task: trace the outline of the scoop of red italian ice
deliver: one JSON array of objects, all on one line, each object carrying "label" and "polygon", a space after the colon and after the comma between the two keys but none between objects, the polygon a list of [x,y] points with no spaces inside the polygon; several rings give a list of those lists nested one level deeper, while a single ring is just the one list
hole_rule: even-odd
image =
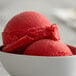
[{"label": "scoop of red italian ice", "polygon": [[32,44],[25,50],[24,55],[28,55],[41,56],[72,56],[73,55],[71,51],[65,44],[60,41],[56,41],[48,39],[44,39],[37,41]]},{"label": "scoop of red italian ice", "polygon": [[3,44],[6,45],[7,45],[13,42],[26,35],[27,34],[26,31],[31,28],[45,27],[47,26],[48,27],[52,26],[51,25],[51,24],[47,18],[40,14],[36,12],[28,11],[29,12],[24,12],[17,15],[12,18],[7,24],[5,28],[3,34],[2,32],[3,40]]}]

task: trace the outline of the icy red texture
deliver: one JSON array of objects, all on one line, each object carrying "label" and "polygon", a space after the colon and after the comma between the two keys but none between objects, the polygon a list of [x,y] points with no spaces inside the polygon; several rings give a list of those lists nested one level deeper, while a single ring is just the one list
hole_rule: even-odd
[{"label": "icy red texture", "polygon": [[31,45],[25,50],[24,55],[29,55],[42,56],[72,56],[72,52],[70,50],[65,44],[60,41],[56,41],[48,39],[43,39],[35,42]]},{"label": "icy red texture", "polygon": [[[36,12],[28,11],[29,12],[24,12],[17,15],[12,18],[7,24],[5,28],[2,36],[3,36],[3,41],[4,45],[10,44],[11,43],[26,35],[25,32],[26,34],[27,29],[29,29],[35,27],[35,28],[40,27],[44,27],[52,25],[51,24],[47,18],[46,18],[42,15]],[[8,40],[7,41],[7,39],[8,39]]]},{"label": "icy red texture", "polygon": [[51,24],[48,20],[47,18],[46,18],[42,15],[36,12],[28,11],[29,12],[24,12],[17,15],[12,18],[7,24],[2,34],[4,47],[3,50],[5,52],[19,54],[29,55],[46,56],[71,56],[72,54],[71,50],[63,43],[60,40],[59,42],[60,38],[58,28],[56,24]]}]

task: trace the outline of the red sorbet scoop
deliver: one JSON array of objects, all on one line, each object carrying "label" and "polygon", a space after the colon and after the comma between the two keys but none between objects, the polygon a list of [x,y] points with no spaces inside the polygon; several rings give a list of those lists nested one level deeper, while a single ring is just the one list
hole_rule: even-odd
[{"label": "red sorbet scoop", "polygon": [[48,39],[43,39],[38,41],[37,41],[32,44],[29,46],[27,46],[29,47],[25,50],[24,55],[28,55],[41,56],[72,56],[73,55],[71,51],[65,44],[60,41],[56,41]]},{"label": "red sorbet scoop", "polygon": [[50,28],[51,23],[49,22],[47,18],[40,14],[36,12],[28,11],[29,12],[24,12],[19,14],[15,16],[10,20],[6,26],[2,35],[3,37],[3,42],[4,46],[14,42],[15,41],[22,37],[26,35],[27,28],[28,29],[35,27],[35,28],[40,27],[44,27],[49,26]]}]

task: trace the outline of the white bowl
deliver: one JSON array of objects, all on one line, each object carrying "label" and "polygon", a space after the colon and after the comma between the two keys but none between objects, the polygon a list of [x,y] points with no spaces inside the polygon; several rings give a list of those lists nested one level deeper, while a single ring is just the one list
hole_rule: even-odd
[{"label": "white bowl", "polygon": [[9,73],[11,74],[9,75],[16,76],[76,76],[76,55],[72,56],[60,57],[46,57],[36,56],[22,55],[11,54],[9,53],[0,52],[0,59],[5,68],[8,72]]}]

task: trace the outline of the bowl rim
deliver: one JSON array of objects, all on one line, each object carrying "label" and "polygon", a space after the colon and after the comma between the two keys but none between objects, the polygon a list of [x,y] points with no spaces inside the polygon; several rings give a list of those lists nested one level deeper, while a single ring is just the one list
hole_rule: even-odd
[{"label": "bowl rim", "polygon": [[58,58],[56,59],[65,58],[65,59],[68,58],[72,58],[76,57],[76,55],[70,56],[40,56],[28,55],[17,54],[9,53],[1,51],[0,52],[0,53],[5,54],[16,56],[22,56],[29,57],[42,58]]}]

